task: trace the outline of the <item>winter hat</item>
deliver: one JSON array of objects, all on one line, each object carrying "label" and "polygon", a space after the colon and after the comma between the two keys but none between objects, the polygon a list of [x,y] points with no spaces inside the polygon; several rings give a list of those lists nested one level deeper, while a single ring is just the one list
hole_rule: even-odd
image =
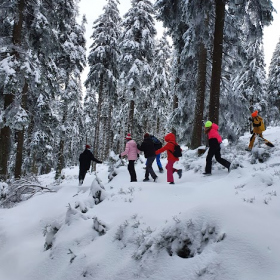
[{"label": "winter hat", "polygon": [[205,126],[205,128],[210,128],[212,126],[212,122],[210,121],[206,121]]},{"label": "winter hat", "polygon": [[257,116],[258,115],[258,111],[256,111],[258,110],[254,111],[251,115],[253,118]]},{"label": "winter hat", "polygon": [[144,134],[144,139],[149,138],[151,136],[147,133]]},{"label": "winter hat", "polygon": [[132,138],[130,133],[127,133],[127,136],[124,138],[127,140],[131,140]]},{"label": "winter hat", "polygon": [[85,148],[88,149],[90,149],[90,145],[86,144]]}]

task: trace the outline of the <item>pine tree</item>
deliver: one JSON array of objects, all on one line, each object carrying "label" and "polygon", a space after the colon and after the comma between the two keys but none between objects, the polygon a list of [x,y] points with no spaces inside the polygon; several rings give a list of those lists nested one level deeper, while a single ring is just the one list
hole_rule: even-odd
[{"label": "pine tree", "polygon": [[273,53],[271,61],[269,68],[268,85],[268,100],[269,114],[267,115],[268,119],[271,124],[277,124],[279,123],[280,99],[280,40],[279,40]]},{"label": "pine tree", "polygon": [[138,135],[143,133],[143,127],[145,130],[146,122],[148,117],[150,94],[150,86],[152,74],[152,64],[154,52],[156,30],[155,29],[153,16],[154,12],[154,9],[150,1],[146,0],[132,0],[130,10],[124,15],[123,28],[120,45],[121,49],[121,57],[120,61],[121,65],[121,89],[124,93],[123,97],[125,103],[129,104],[128,113],[128,118],[126,126],[127,131]]},{"label": "pine tree", "polygon": [[[119,75],[118,61],[119,57],[119,47],[118,42],[120,34],[120,26],[121,20],[118,8],[119,0],[108,0],[107,4],[104,8],[104,13],[94,22],[92,38],[93,42],[88,59],[90,70],[85,84],[88,89],[88,93],[92,92],[96,92],[98,96],[97,111],[97,115],[95,128],[94,145],[95,155],[97,156],[102,155],[104,151],[101,151],[101,147],[107,151],[103,155],[107,157],[109,154],[109,147],[112,141],[112,137],[110,133],[111,127],[112,112],[113,104],[115,104],[117,97],[117,83]],[[104,145],[100,146],[100,135],[102,123],[101,115],[102,116],[102,108],[106,100],[108,100],[108,110],[103,113],[107,115],[102,119],[106,120],[107,134],[103,140]]]}]

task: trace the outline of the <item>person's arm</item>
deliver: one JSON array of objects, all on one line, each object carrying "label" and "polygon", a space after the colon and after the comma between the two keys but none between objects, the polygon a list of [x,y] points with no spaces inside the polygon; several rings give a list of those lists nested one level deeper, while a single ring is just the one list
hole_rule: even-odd
[{"label": "person's arm", "polygon": [[156,156],[157,155],[167,150],[168,150],[168,146],[167,148],[168,142],[166,145],[159,149],[155,151]]},{"label": "person's arm", "polygon": [[97,163],[101,163],[103,162],[95,158],[93,154],[91,152],[91,160],[96,162]]}]

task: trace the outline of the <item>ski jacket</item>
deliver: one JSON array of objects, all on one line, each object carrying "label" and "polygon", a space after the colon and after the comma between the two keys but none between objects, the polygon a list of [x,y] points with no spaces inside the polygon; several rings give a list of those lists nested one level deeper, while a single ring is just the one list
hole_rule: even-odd
[{"label": "ski jacket", "polygon": [[253,129],[253,133],[262,134],[263,131],[265,130],[263,121],[262,117],[258,116],[257,116],[253,118],[252,117]]},{"label": "ski jacket", "polygon": [[89,170],[91,161],[95,161],[97,163],[102,163],[102,162],[95,158],[93,154],[89,149],[86,149],[82,152],[84,153],[81,153],[79,157],[80,167],[82,169]]},{"label": "ski jacket", "polygon": [[139,150],[144,152],[145,158],[151,157],[155,156],[155,149],[156,151],[155,146],[153,140],[149,137],[150,138],[145,138],[141,144],[137,146]]},{"label": "ski jacket", "polygon": [[176,138],[174,134],[172,133],[168,133],[164,138],[165,141],[167,142],[166,145],[161,148],[157,150],[156,150],[155,154],[157,155],[165,151],[167,151],[167,160],[174,161],[172,162],[179,161],[179,158],[177,158],[171,153],[174,152],[175,146],[176,145],[178,145],[176,141]]},{"label": "ski jacket", "polygon": [[222,138],[218,132],[218,130],[219,128],[217,124],[213,123],[211,127],[211,128],[207,134],[209,140],[213,138],[216,138],[219,144],[220,143],[222,142]]},{"label": "ski jacket", "polygon": [[133,140],[128,140],[126,144],[125,151],[121,153],[121,156],[123,156],[127,155],[128,160],[136,160],[137,158],[137,154],[141,152],[138,150],[136,142]]}]

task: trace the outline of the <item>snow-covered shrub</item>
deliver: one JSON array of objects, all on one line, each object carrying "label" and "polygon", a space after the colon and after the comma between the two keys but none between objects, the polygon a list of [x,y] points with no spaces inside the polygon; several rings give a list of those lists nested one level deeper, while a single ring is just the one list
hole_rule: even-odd
[{"label": "snow-covered shrub", "polygon": [[101,181],[97,176],[95,173],[95,178],[91,186],[90,193],[94,200],[96,205],[103,201],[106,197],[107,195],[104,187]]},{"label": "snow-covered shrub", "polygon": [[108,176],[109,182],[117,175],[117,173],[115,169],[117,168],[116,165],[117,162],[121,160],[119,158],[112,150],[109,155],[109,163],[108,172],[109,172]]},{"label": "snow-covered shrub", "polygon": [[9,181],[8,183],[1,183],[2,185],[0,195],[0,205],[7,208],[11,207],[17,203],[30,199],[30,198],[39,193],[41,194],[47,192],[54,192],[54,191],[48,188],[41,185],[36,176],[29,176],[27,177],[23,177],[19,179]]},{"label": "snow-covered shrub", "polygon": [[266,161],[267,161],[270,156],[270,153],[266,150],[264,148],[260,148],[254,147],[252,150],[251,164],[255,164],[257,161],[257,160],[262,163]]},{"label": "snow-covered shrub", "polygon": [[45,240],[44,249],[47,250],[51,249],[53,245],[53,241],[54,243],[56,233],[59,231],[61,225],[57,222],[54,222],[51,224],[46,225],[43,231],[43,235],[45,236]]},{"label": "snow-covered shrub", "polygon": [[98,232],[100,236],[105,234],[107,230],[107,226],[99,220],[98,219],[97,217],[93,217],[93,229],[97,232]]}]

